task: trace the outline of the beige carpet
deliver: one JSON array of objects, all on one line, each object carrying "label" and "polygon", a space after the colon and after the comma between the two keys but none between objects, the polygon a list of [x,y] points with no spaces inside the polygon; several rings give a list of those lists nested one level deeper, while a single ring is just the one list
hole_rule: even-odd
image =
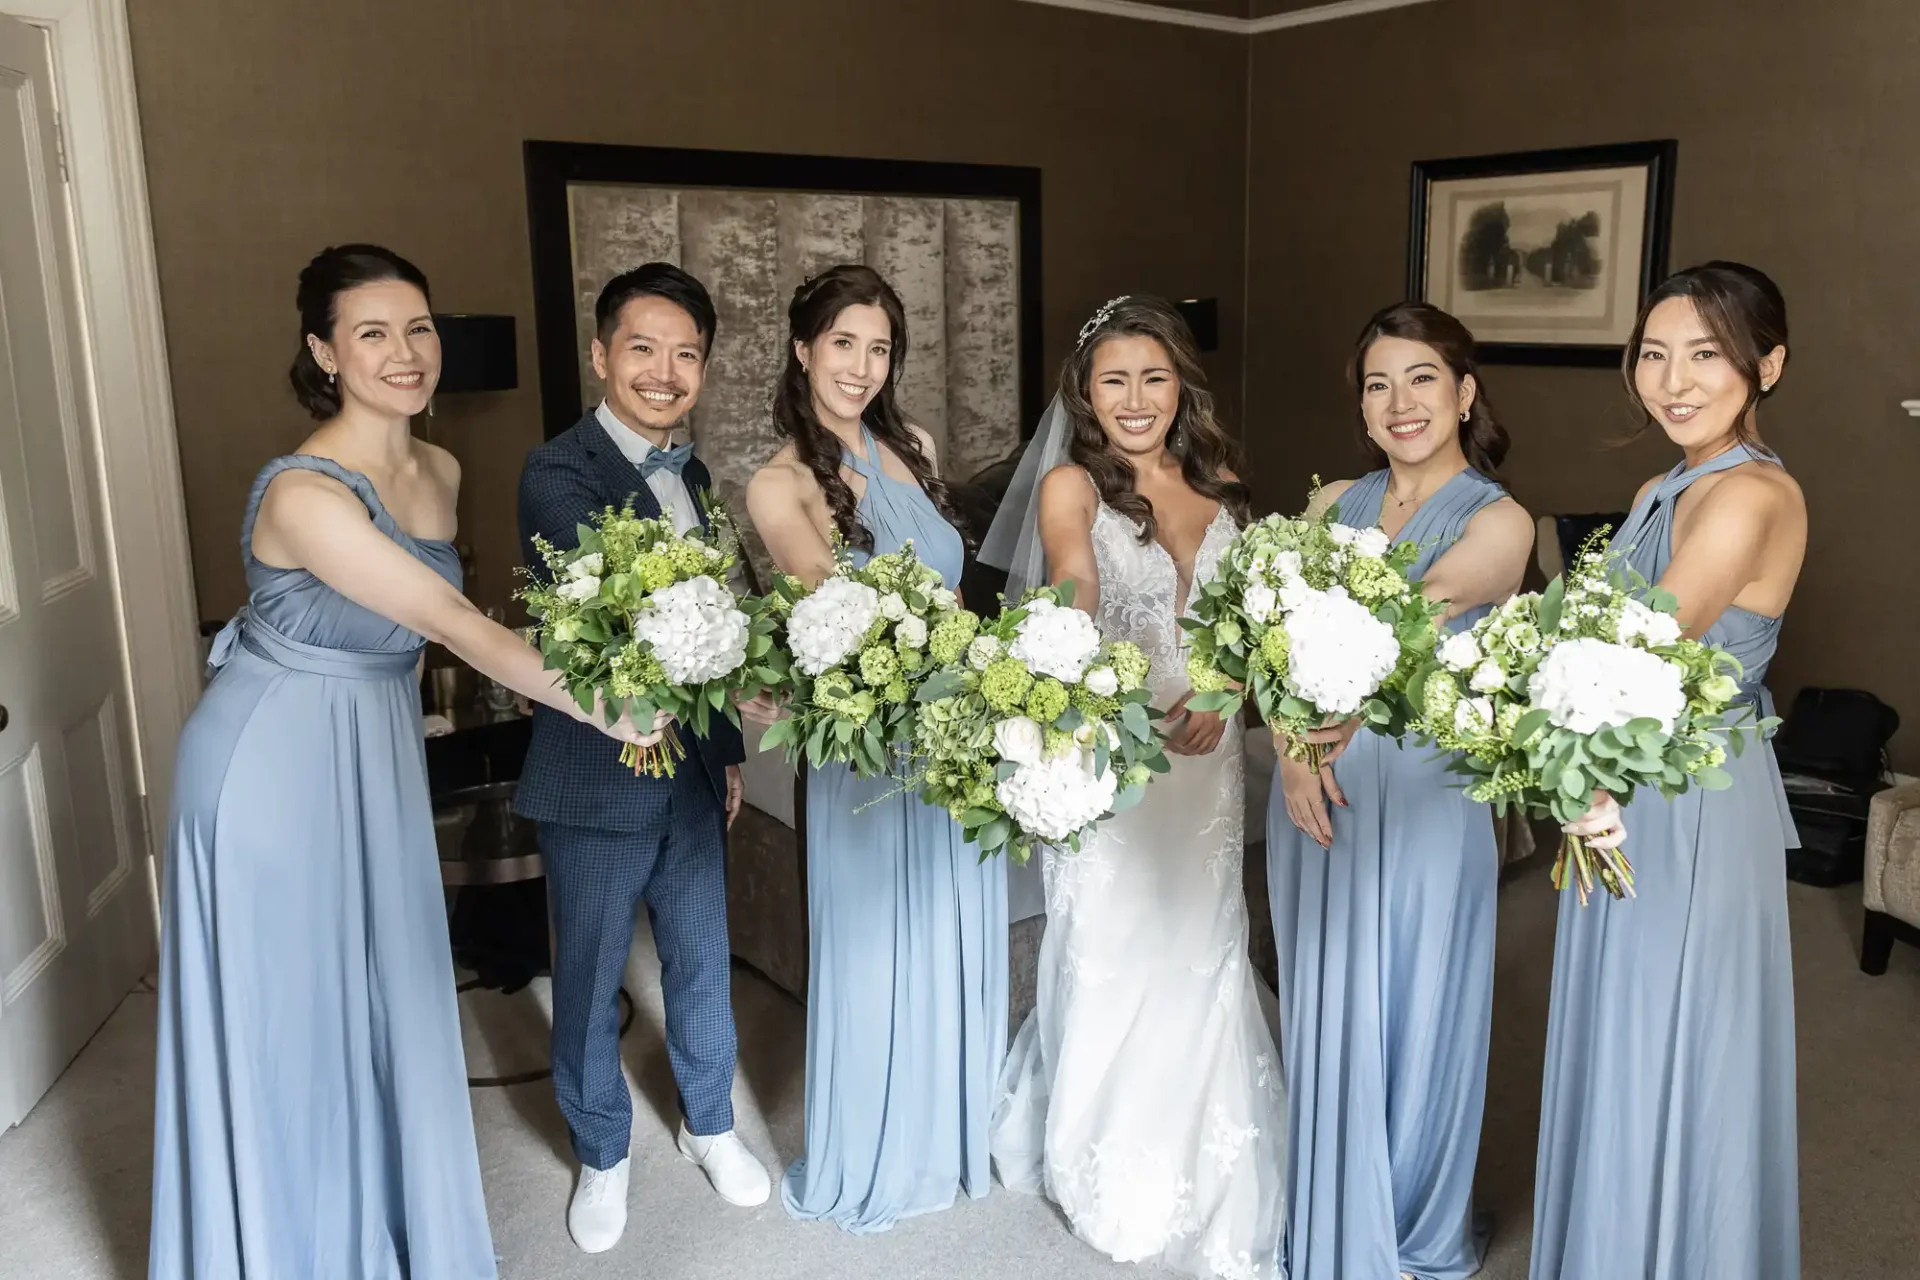
[{"label": "beige carpet", "polygon": [[[571,1248],[562,1219],[571,1179],[564,1133],[548,1084],[474,1090],[472,1096],[496,1248],[507,1280],[637,1276],[694,1280],[1046,1276],[1049,1280],[1161,1273],[1107,1262],[1073,1240],[1044,1203],[1002,1192],[875,1237],[851,1238],[827,1227],[790,1223],[775,1203],[754,1212],[730,1209],[672,1152],[668,1124],[674,1097],[660,1040],[657,985],[645,960],[637,960],[629,979],[639,996],[639,1017],[625,1044],[638,1089],[633,1204],[629,1235],[613,1253],[590,1259]],[[1800,1051],[1804,1273],[1809,1280],[1892,1280],[1920,1273],[1920,951],[1898,947],[1891,972],[1877,980],[1858,973],[1859,887],[1822,891],[1795,886],[1792,895]],[[39,1280],[131,1280],[145,1274],[154,1016],[151,994],[135,993],[21,1127],[0,1137],[0,1277]],[[1523,869],[1503,893],[1488,1113],[1479,1178],[1482,1203],[1498,1215],[1487,1280],[1520,1280],[1526,1273],[1534,1144],[1554,905],[1542,865]],[[736,971],[735,998],[743,1057],[736,1097],[742,1134],[753,1149],[776,1164],[799,1149],[804,1017],[801,1008],[749,972]],[[539,1063],[544,1027],[541,987],[511,997],[475,991],[462,998],[473,1072],[509,1072]]]}]

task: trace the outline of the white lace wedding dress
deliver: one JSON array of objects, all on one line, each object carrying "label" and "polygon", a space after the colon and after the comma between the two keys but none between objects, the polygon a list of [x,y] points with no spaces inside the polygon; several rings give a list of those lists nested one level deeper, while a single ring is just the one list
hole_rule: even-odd
[{"label": "white lace wedding dress", "polygon": [[[990,1148],[1000,1178],[1009,1189],[1046,1194],[1059,1205],[1080,1238],[1121,1262],[1155,1257],[1190,1274],[1234,1280],[1274,1278],[1284,1222],[1286,1114],[1280,1063],[1247,958],[1248,926],[1242,878],[1244,812],[1242,730],[1235,722],[1207,757],[1169,756],[1173,771],[1154,780],[1140,804],[1104,821],[1079,853],[1048,850],[1043,865],[1047,923],[1039,959],[1037,1006],[1011,1045],[994,1119]],[[1189,688],[1177,611],[1185,589],[1172,558],[1157,542],[1140,543],[1135,523],[1101,503],[1093,527],[1103,636],[1135,642],[1150,657],[1154,706],[1168,708]],[[1205,535],[1192,571],[1196,582],[1208,581],[1235,528],[1224,508]]]}]

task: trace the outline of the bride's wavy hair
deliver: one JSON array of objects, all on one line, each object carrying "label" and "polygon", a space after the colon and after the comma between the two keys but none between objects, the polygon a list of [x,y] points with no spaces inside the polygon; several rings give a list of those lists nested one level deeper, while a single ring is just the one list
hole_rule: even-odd
[{"label": "bride's wavy hair", "polygon": [[1169,302],[1149,295],[1131,295],[1105,305],[1082,331],[1076,347],[1062,365],[1058,394],[1070,426],[1069,458],[1088,472],[1103,502],[1140,525],[1142,545],[1156,537],[1157,525],[1151,502],[1135,490],[1136,475],[1132,463],[1113,449],[1091,402],[1091,376],[1099,345],[1114,337],[1140,336],[1155,340],[1167,353],[1179,382],[1178,408],[1165,444],[1180,460],[1183,477],[1193,490],[1222,504],[1240,525],[1248,522],[1252,495],[1247,485],[1224,474],[1238,467],[1238,447],[1219,424],[1195,340],[1185,321]]},{"label": "bride's wavy hair", "polygon": [[863,411],[863,421],[876,440],[896,453],[943,517],[958,530],[965,528],[945,486],[898,405],[896,394],[910,344],[901,298],[879,273],[861,264],[838,265],[806,280],[795,290],[788,309],[789,327],[785,366],[775,387],[772,418],[775,435],[792,440],[798,460],[811,472],[827,500],[836,528],[849,545],[864,551],[873,550],[873,534],[860,523],[853,489],[841,475],[842,442],[820,423],[815,409],[810,375],[797,354],[797,345],[811,346],[847,307],[864,304],[879,307],[888,317],[892,336],[888,374]]}]

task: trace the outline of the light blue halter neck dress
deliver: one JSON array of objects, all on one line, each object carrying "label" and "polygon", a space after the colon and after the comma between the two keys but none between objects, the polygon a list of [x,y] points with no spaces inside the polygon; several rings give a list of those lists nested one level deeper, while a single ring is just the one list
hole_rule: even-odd
[{"label": "light blue halter neck dress", "polygon": [[[1794,1012],[1784,853],[1798,844],[1772,748],[1760,742],[1725,763],[1734,785],[1717,793],[1694,789],[1674,800],[1644,789],[1624,811],[1637,897],[1615,901],[1602,894],[1583,909],[1569,890],[1560,897],[1537,1160],[1531,1280],[1796,1280],[1799,1264]],[[1696,480],[1749,462],[1778,466],[1778,460],[1742,445],[1693,468],[1678,466],[1638,504],[1612,542],[1647,580],[1656,582],[1671,562],[1674,506]],[[1745,665],[1745,699],[1766,715],[1772,707],[1763,682],[1782,621],[1729,606],[1701,638],[1730,651]]]},{"label": "light blue halter neck dress", "polygon": [[[804,1154],[790,1166],[782,1185],[783,1204],[795,1218],[828,1220],[855,1234],[885,1230],[903,1218],[947,1208],[961,1191],[977,1199],[990,1190],[989,1127],[1007,1038],[1008,930],[1004,858],[982,860],[946,811],[927,805],[892,778],[861,780],[849,768],[812,770],[806,795],[810,937]],[[964,542],[918,485],[886,475],[872,435],[865,433],[863,457],[845,452],[844,463],[867,481],[857,512],[879,555],[911,543],[920,559],[957,587],[964,563]]]}]

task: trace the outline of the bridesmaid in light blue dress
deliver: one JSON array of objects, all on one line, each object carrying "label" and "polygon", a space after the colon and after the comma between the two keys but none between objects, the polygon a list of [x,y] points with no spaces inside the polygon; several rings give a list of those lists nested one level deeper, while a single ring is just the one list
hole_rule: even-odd
[{"label": "bridesmaid in light blue dress", "polygon": [[544,671],[540,655],[465,601],[452,536],[458,468],[446,453],[410,438],[409,417],[425,408],[441,366],[423,275],[389,250],[353,245],[323,251],[302,274],[299,295],[306,342],[292,373],[299,399],[322,424],[297,453],[271,460],[252,485],[240,536],[250,601],[213,645],[213,678],[180,738],[164,873],[150,1275],[155,1280],[482,1278],[496,1275],[470,1115],[425,767],[416,663],[428,635],[508,686],[564,709],[573,704]]},{"label": "bridesmaid in light blue dress", "polygon": [[[990,1185],[989,1126],[1006,1039],[1009,974],[1004,860],[984,861],[945,811],[928,806],[890,777],[863,781],[845,768],[813,770],[806,781],[810,943],[805,1102],[805,1150],[783,1178],[782,1203],[795,1218],[828,1220],[855,1234],[885,1230],[900,1219],[950,1207],[959,1192],[984,1197]],[[893,290],[870,268],[832,268],[799,287],[789,310],[793,343],[776,397],[775,428],[790,441],[754,478],[747,493],[750,516],[780,568],[813,583],[832,572],[829,530],[839,529],[860,561],[907,545],[949,584],[958,585],[966,553],[934,469],[932,441],[902,418],[893,394],[907,345],[904,312]]]},{"label": "bridesmaid in light blue dress", "polygon": [[[1798,844],[1770,744],[1727,759],[1732,788],[1668,798],[1643,790],[1623,812],[1637,897],[1580,907],[1570,892],[1560,902],[1537,1161],[1531,1280],[1718,1280],[1795,1280],[1800,1275],[1793,994],[1784,854]],[[1679,273],[1651,294],[1627,350],[1628,381],[1644,410],[1686,454],[1669,474],[1644,486],[1614,544],[1640,573],[1673,592],[1687,633],[1730,650],[1744,664],[1743,700],[1764,716],[1772,711],[1764,680],[1805,550],[1808,514],[1800,490],[1757,436],[1757,402],[1776,385],[1786,361],[1787,324],[1781,293],[1764,274],[1739,264],[1711,263]]]},{"label": "bridesmaid in light blue dress", "polygon": [[[1338,752],[1319,774],[1283,757],[1275,776],[1268,821],[1269,885],[1279,963],[1280,1036],[1288,1086],[1289,1218],[1283,1257],[1292,1280],[1463,1279],[1478,1270],[1484,1243],[1471,1230],[1471,1190],[1480,1137],[1489,1039],[1498,858],[1489,808],[1468,800],[1432,750],[1352,728],[1317,734]],[[1456,319],[1426,304],[1403,302],[1376,315],[1362,332],[1351,371],[1371,452],[1387,466],[1323,493],[1346,525],[1383,529],[1422,548],[1414,567],[1431,598],[1448,600],[1449,629],[1464,629],[1519,587],[1532,539],[1530,518],[1492,477],[1508,445],[1472,361],[1473,338]]]}]

